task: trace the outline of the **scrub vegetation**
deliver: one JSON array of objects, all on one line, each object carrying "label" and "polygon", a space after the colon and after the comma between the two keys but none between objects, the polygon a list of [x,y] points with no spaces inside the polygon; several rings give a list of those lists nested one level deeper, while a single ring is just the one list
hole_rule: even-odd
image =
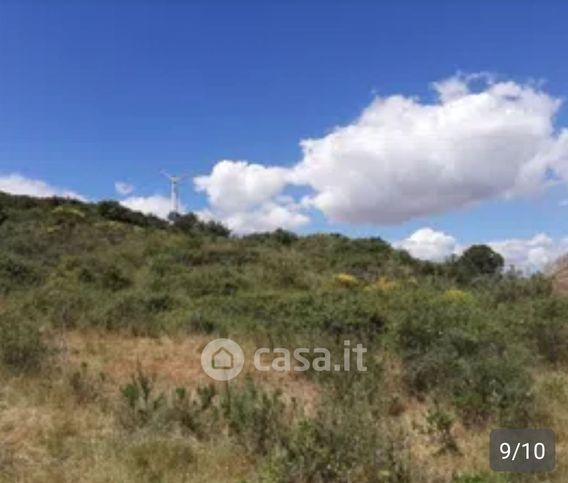
[{"label": "scrub vegetation", "polygon": [[[379,238],[353,239],[337,234],[298,236],[284,230],[235,238],[219,223],[201,221],[193,214],[174,217],[168,222],[128,210],[113,201],[91,204],[55,198],[42,200],[0,194],[0,482],[269,482],[273,483],[376,482],[438,482],[487,483],[513,481],[565,481],[568,477],[568,408],[568,302],[544,276],[503,272],[503,259],[486,246],[474,246],[461,256],[442,263],[422,262]],[[248,364],[239,378],[227,384],[212,382],[200,369],[200,354],[207,341],[224,336],[239,342],[250,356],[256,347],[325,347],[341,359],[344,339],[365,345],[367,372],[258,373]],[[488,435],[493,427],[551,427],[559,440],[557,471],[542,478],[491,474],[487,459]]]}]

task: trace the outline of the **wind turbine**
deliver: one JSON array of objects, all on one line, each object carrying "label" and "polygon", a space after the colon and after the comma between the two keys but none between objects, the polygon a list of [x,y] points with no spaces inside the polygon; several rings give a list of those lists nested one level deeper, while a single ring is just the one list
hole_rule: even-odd
[{"label": "wind turbine", "polygon": [[163,175],[170,180],[171,188],[171,209],[172,213],[177,214],[179,213],[179,183],[189,175],[185,175],[187,174],[177,176],[173,176],[163,171],[162,172]]}]

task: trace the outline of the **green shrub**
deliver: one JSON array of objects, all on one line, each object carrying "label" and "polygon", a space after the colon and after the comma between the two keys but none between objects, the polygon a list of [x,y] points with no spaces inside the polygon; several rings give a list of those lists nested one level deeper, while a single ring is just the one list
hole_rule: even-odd
[{"label": "green shrub", "polygon": [[513,350],[506,335],[494,319],[495,314],[486,310],[481,303],[456,304],[442,298],[436,298],[424,291],[420,291],[398,308],[395,336],[402,354],[406,370],[406,380],[411,390],[419,392],[433,391],[450,396],[461,410],[467,421],[481,421],[493,415],[526,421],[531,403],[530,389],[532,382],[527,366],[528,354],[521,346]]},{"label": "green shrub", "polygon": [[51,280],[39,289],[33,298],[23,304],[21,316],[26,318],[29,314],[39,317],[50,322],[50,324],[60,329],[65,328],[75,328],[94,324],[93,315],[93,309],[101,306],[100,293],[89,289],[72,281],[58,278]]},{"label": "green shrub", "polygon": [[253,263],[259,260],[259,251],[240,243],[239,240],[233,240],[231,239],[211,242],[191,250],[185,250],[183,263],[190,267],[219,264],[225,266],[231,266],[242,267]]},{"label": "green shrub", "polygon": [[154,377],[150,376],[138,366],[137,372],[131,376],[131,381],[120,388],[121,399],[117,413],[118,420],[124,428],[131,431],[144,428],[163,433],[170,432],[202,438],[218,430],[219,414],[219,409],[215,403],[217,392],[214,386],[198,386],[195,392],[190,391],[183,387],[178,387],[170,394],[156,390]]},{"label": "green shrub", "polygon": [[218,430],[219,413],[217,408],[214,403],[214,399],[218,393],[214,385],[198,386],[194,394],[183,387],[176,388],[168,401],[167,408],[165,415],[165,424],[171,426],[173,425],[177,427],[186,435],[190,434],[199,438],[204,438]]},{"label": "green shrub", "polygon": [[568,361],[568,300],[557,297],[549,297],[543,299],[535,304],[534,323],[530,326],[528,336],[535,340],[538,352],[543,356],[545,360],[553,364],[561,364]]},{"label": "green shrub", "polygon": [[290,246],[299,240],[299,236],[290,231],[279,228],[272,232],[256,233],[251,234],[244,237],[243,239],[248,242],[252,242],[262,244],[270,244],[286,246]]},{"label": "green shrub", "polygon": [[427,417],[427,422],[429,426],[429,432],[435,436],[440,446],[439,453],[450,452],[459,452],[459,448],[456,440],[452,432],[452,428],[455,421],[453,416],[449,413],[439,408],[429,411]]},{"label": "green shrub", "polygon": [[122,410],[119,414],[119,420],[124,427],[128,429],[134,429],[142,427],[150,423],[156,416],[164,404],[165,400],[165,396],[163,392],[156,393],[154,378],[148,375],[138,366],[137,372],[131,376],[131,381],[119,389],[122,396]]},{"label": "green shrub", "polygon": [[3,364],[11,369],[18,371],[32,371],[41,369],[46,363],[49,353],[47,345],[38,326],[32,323],[21,320],[16,317],[4,314],[0,314],[0,359]]},{"label": "green shrub", "polygon": [[52,210],[51,215],[53,220],[56,225],[71,228],[77,225],[86,221],[86,216],[84,212],[80,209],[76,207],[69,205],[60,205]]},{"label": "green shrub", "polygon": [[100,216],[108,220],[132,224],[143,227],[150,227],[165,228],[169,225],[164,221],[152,215],[147,215],[127,208],[115,201],[100,201],[97,206],[97,211]]},{"label": "green shrub", "polygon": [[200,333],[208,335],[220,330],[221,326],[214,321],[207,318],[201,311],[196,311],[191,314],[188,322],[187,329],[190,332]]},{"label": "green shrub", "polygon": [[83,256],[64,259],[60,265],[56,268],[55,276],[61,279],[65,279],[76,283],[85,284],[103,290],[116,291],[124,289],[132,285],[132,281],[127,277],[116,261],[105,261],[102,256]]},{"label": "green shrub", "polygon": [[229,296],[241,291],[246,291],[250,286],[250,282],[239,270],[229,267],[213,265],[209,267],[203,267],[187,268],[182,272],[175,272],[163,276],[150,282],[152,286],[163,289],[170,286],[173,290],[180,290],[184,295],[192,298],[210,295]]},{"label": "green shrub", "polygon": [[386,461],[379,461],[376,457],[377,450],[381,447],[377,434],[373,429],[357,434],[363,428],[355,427],[336,426],[316,420],[300,423],[295,430],[288,449],[286,474],[289,481],[310,481],[333,482],[348,481],[349,475],[353,475],[357,481],[373,481],[375,475],[388,466]]},{"label": "green shrub", "polygon": [[164,331],[163,316],[177,307],[178,303],[177,299],[170,295],[165,293],[146,293],[139,291],[118,292],[115,297],[110,300],[109,304],[102,308],[101,312],[97,317],[97,322],[103,327],[108,330],[117,330],[126,329],[130,331],[135,335],[147,335],[154,336]]},{"label": "green shrub", "polygon": [[0,253],[0,294],[6,294],[14,290],[29,288],[39,283],[40,279],[39,271],[32,264],[20,257],[4,253]]},{"label": "green shrub", "polygon": [[262,470],[261,481],[282,483],[335,482],[355,481],[364,482],[391,481],[409,481],[409,470],[407,457],[401,449],[404,439],[401,435],[389,435],[382,424],[380,416],[373,410],[373,404],[357,390],[338,398],[334,388],[333,392],[323,394],[324,399],[320,410],[314,417],[303,418],[291,425],[287,434],[273,448],[266,464]]},{"label": "green shrub", "polygon": [[506,273],[502,278],[490,278],[484,280],[485,284],[480,287],[496,304],[521,304],[542,298],[549,297],[552,293],[552,281],[541,274],[536,274],[529,277],[524,277],[514,272]]},{"label": "green shrub", "polygon": [[221,402],[221,406],[224,418],[228,426],[230,436],[234,437],[246,450],[253,454],[262,455],[267,455],[286,433],[286,421],[285,406],[281,399],[281,391],[268,393],[257,388],[250,378],[242,386],[228,386]]},{"label": "green shrub", "polygon": [[185,234],[194,235],[208,235],[228,238],[230,235],[230,230],[221,223],[213,220],[206,221],[202,220],[194,213],[183,214],[178,214],[172,213],[169,218],[173,223],[174,228]]}]

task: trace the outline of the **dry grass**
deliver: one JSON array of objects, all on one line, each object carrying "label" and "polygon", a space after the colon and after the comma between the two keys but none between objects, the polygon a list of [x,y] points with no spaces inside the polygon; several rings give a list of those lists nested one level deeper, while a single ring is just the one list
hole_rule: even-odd
[{"label": "dry grass", "polygon": [[568,480],[568,381],[568,373],[559,371],[551,371],[547,372],[542,372],[535,376],[536,380],[537,407],[539,408],[539,422],[540,427],[553,429],[556,434],[556,455],[557,467],[550,481],[564,482]]},{"label": "dry grass", "polygon": [[[156,378],[156,389],[167,391],[180,386],[191,388],[212,382],[200,368],[200,352],[209,339],[199,336],[148,338],[90,331],[66,333],[58,343],[62,351],[53,370],[39,377],[18,377],[2,374],[4,383],[0,394],[0,482],[123,482],[160,481],[192,483],[241,481],[253,472],[254,463],[228,440],[212,442],[189,441],[185,438],[122,435],[111,407],[121,385],[126,383],[139,367]],[[280,388],[287,399],[294,399],[309,408],[317,397],[314,384],[294,374],[264,374],[258,381],[267,387]],[[69,383],[71,374],[82,371],[99,383],[97,401],[79,401]],[[245,372],[252,373],[251,367],[246,367]]]},{"label": "dry grass", "polygon": [[[111,405],[104,400],[88,403],[78,401],[69,386],[67,377],[75,369],[79,369],[79,362],[71,359],[70,366],[61,371],[55,371],[42,378],[17,378],[2,374],[4,383],[0,396],[0,482],[87,483],[111,482],[132,483],[159,481],[196,483],[207,482],[241,482],[253,469],[251,461],[227,441],[215,442],[199,442],[177,436],[168,437],[145,433],[127,434],[118,429]],[[108,380],[105,391],[110,393],[112,384]],[[103,359],[106,354],[94,353]]]},{"label": "dry grass", "polygon": [[[176,337],[165,336],[158,338],[125,336],[115,333],[108,333],[91,331],[87,332],[74,331],[65,335],[63,345],[66,349],[62,359],[72,367],[79,367],[86,362],[92,372],[104,374],[113,387],[126,383],[140,366],[145,372],[155,377],[158,389],[170,389],[174,387],[185,387],[193,389],[200,385],[211,384],[211,380],[201,369],[201,351],[212,338],[194,334]],[[254,348],[242,343],[247,363],[240,378],[247,374],[254,376],[256,381],[269,388],[278,388],[282,390],[286,399],[294,399],[307,408],[313,407],[317,394],[317,387],[298,373],[266,372],[261,374],[254,370],[251,362]]]},{"label": "dry grass", "polygon": [[418,401],[404,391],[402,362],[398,359],[391,356],[383,359],[385,379],[384,391],[392,397],[390,413],[397,418],[394,423],[406,437],[406,442],[409,452],[409,457],[414,470],[416,480],[428,482],[447,482],[452,480],[452,476],[461,472],[488,471],[487,448],[490,430],[489,428],[476,429],[466,428],[457,421],[452,430],[459,447],[459,453],[449,452],[440,452],[441,446],[435,435],[430,434],[427,419],[428,409],[433,406],[432,400]]},{"label": "dry grass", "polygon": [[[240,482],[254,474],[254,462],[226,438],[207,441],[198,441],[178,436],[146,433],[125,434],[118,426],[112,411],[119,385],[124,384],[139,365],[156,376],[159,386],[165,390],[178,386],[193,387],[210,382],[200,370],[200,351],[209,339],[197,335],[178,337],[147,338],[95,332],[71,332],[65,335],[61,345],[66,348],[56,368],[40,377],[0,374],[4,383],[0,391],[0,482],[86,483],[163,481],[172,482]],[[461,452],[439,454],[440,444],[429,431],[426,418],[431,402],[412,399],[402,388],[400,362],[395,359],[383,360],[386,375],[384,390],[389,395],[398,395],[403,404],[393,409],[390,423],[404,434],[417,482],[451,482],[453,475],[466,471],[488,471],[487,450],[490,428],[472,429],[456,424],[452,430]],[[567,481],[563,476],[568,474],[568,449],[564,443],[568,436],[568,377],[565,373],[548,371],[537,378],[539,417],[543,426],[554,428],[558,436],[558,468],[549,481]],[[301,376],[292,374],[255,373],[248,366],[245,370],[263,385],[282,389],[287,399],[294,398],[310,410],[317,405],[318,393],[315,384]],[[80,400],[69,383],[70,375],[77,371],[86,371],[96,379],[99,373],[105,374],[95,400]]]}]

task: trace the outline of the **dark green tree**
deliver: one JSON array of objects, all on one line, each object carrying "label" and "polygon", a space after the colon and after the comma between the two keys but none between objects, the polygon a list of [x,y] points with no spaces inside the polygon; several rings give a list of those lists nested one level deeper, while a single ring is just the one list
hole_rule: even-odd
[{"label": "dark green tree", "polygon": [[457,259],[457,264],[461,272],[471,277],[483,275],[494,275],[500,273],[504,266],[504,258],[490,247],[486,245],[478,244],[480,245],[473,245],[463,252],[463,254]]}]

